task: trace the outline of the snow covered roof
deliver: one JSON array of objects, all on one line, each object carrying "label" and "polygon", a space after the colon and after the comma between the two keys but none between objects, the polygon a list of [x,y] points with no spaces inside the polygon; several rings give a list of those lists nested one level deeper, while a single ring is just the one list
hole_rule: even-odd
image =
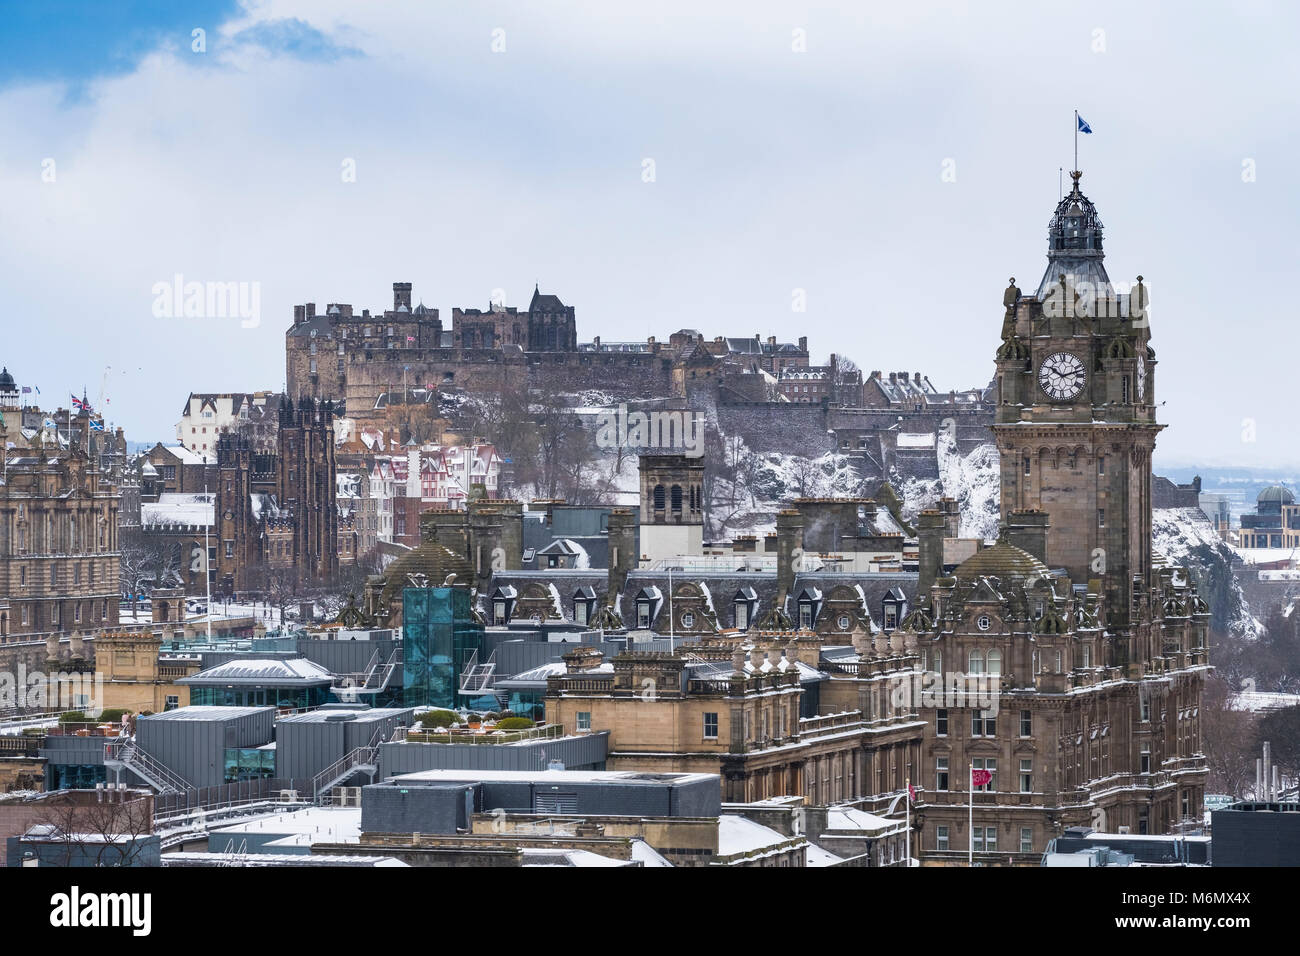
[{"label": "snow covered roof", "polygon": [[257,685],[308,684],[327,685],[333,683],[333,675],[321,666],[304,658],[287,659],[252,658],[231,660],[207,669],[189,677],[181,678],[175,682],[193,685],[226,684]]},{"label": "snow covered roof", "polygon": [[157,502],[141,503],[141,525],[148,527],[175,527],[212,525],[214,521],[214,494],[210,493],[190,494],[162,493]]},{"label": "snow covered roof", "polygon": [[787,842],[788,838],[780,832],[752,821],[745,817],[732,814],[721,814],[718,819],[718,856],[728,856],[758,852],[776,847]]}]

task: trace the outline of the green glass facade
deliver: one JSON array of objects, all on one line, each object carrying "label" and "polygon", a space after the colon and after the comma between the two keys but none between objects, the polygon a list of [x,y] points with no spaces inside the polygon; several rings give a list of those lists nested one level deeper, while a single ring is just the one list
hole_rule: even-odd
[{"label": "green glass facade", "polygon": [[192,686],[190,705],[221,706],[271,706],[300,709],[318,707],[327,702],[330,696],[330,689],[328,685],[306,687],[302,686],[286,687],[254,686],[227,687],[223,686]]},{"label": "green glass facade", "polygon": [[458,705],[459,676],[471,656],[483,647],[483,626],[472,614],[469,591],[464,588],[440,587],[436,588],[407,588],[403,590],[403,705],[453,708]]},{"label": "green glass facade", "polygon": [[258,747],[259,748],[226,748],[224,755],[224,780],[228,783],[254,779],[275,777],[276,761],[275,749]]}]

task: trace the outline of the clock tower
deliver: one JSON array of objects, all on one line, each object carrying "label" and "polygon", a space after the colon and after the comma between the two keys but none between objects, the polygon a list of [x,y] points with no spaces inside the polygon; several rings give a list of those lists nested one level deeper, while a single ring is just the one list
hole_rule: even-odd
[{"label": "clock tower", "polygon": [[1128,629],[1141,621],[1153,586],[1151,544],[1151,458],[1160,424],[1156,424],[1154,402],[1154,353],[1149,345],[1148,296],[1141,276],[1121,290],[1112,284],[1104,266],[1103,227],[1094,204],[1080,191],[1081,172],[1074,171],[1072,189],[1058,204],[1048,226],[1048,265],[1035,293],[1023,294],[1013,280],[1004,295],[1002,342],[996,353],[998,403],[993,431],[1001,456],[1001,509],[1004,516],[1023,511],[1046,512],[1048,525],[1044,562],[1065,569],[1074,584],[1101,581],[1107,620],[1124,648]]}]

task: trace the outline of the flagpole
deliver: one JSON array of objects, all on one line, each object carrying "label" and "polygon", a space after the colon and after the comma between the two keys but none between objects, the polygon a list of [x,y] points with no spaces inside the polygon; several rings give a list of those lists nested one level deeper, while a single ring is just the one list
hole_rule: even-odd
[{"label": "flagpole", "polygon": [[906,826],[906,867],[911,868],[911,833],[910,814],[911,792],[910,777],[907,777],[905,783]]},{"label": "flagpole", "polygon": [[969,764],[968,779],[968,786],[969,794],[968,805],[969,809],[968,822],[968,866],[973,866],[973,797],[974,793],[973,774],[974,769],[973,762]]},{"label": "flagpole", "polygon": [[1074,171],[1078,171],[1077,147],[1078,141],[1078,135],[1079,127],[1078,114],[1077,109],[1074,112],[1075,117],[1074,132]]}]

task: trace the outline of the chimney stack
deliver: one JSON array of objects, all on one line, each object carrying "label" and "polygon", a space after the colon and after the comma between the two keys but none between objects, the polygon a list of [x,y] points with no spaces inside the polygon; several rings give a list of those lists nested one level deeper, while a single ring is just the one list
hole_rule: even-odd
[{"label": "chimney stack", "polygon": [[917,594],[918,600],[928,595],[943,566],[943,540],[945,536],[945,515],[936,509],[927,509],[920,514],[917,521],[918,535],[918,575]]},{"label": "chimney stack", "polygon": [[612,607],[625,588],[629,572],[636,567],[638,560],[635,544],[636,517],[630,509],[614,509],[609,514],[607,521],[609,556],[607,603]]},{"label": "chimney stack", "polygon": [[777,552],[777,593],[779,599],[784,600],[793,590],[795,574],[800,570],[799,564],[803,553],[803,517],[798,511],[787,509],[778,513],[776,522]]},{"label": "chimney stack", "polygon": [[1049,525],[1049,517],[1047,513],[1039,510],[1028,509],[1009,513],[1007,520],[1008,542],[1028,552],[1046,564],[1047,560],[1047,537]]}]

